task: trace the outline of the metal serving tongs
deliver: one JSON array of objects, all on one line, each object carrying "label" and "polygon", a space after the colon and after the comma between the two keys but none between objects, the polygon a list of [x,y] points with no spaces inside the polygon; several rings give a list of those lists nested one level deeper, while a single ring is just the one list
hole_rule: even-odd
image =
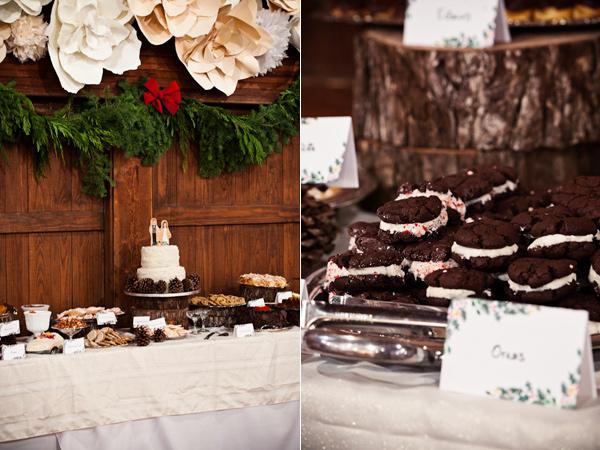
[{"label": "metal serving tongs", "polygon": [[329,303],[312,301],[307,304],[304,340],[304,348],[325,356],[350,360],[361,360],[381,364],[398,364],[423,367],[440,367],[448,312],[443,308],[370,300],[344,296],[331,298]]}]

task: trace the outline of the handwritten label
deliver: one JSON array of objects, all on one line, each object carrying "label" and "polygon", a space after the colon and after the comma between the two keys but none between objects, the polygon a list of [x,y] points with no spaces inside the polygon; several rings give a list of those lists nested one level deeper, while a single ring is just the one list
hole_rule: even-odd
[{"label": "handwritten label", "polygon": [[26,357],[26,353],[25,344],[19,343],[21,344],[9,345],[2,345],[2,360],[8,360],[23,359]]},{"label": "handwritten label", "polygon": [[150,316],[134,316],[133,319],[133,328],[136,328],[144,325],[148,325],[150,321]]},{"label": "handwritten label", "polygon": [[587,332],[588,312],[582,311],[477,299],[460,299],[452,302],[448,312],[448,321],[440,381],[440,389],[541,405],[563,408],[574,408],[583,402],[597,397],[590,338]]},{"label": "handwritten label", "polygon": [[265,302],[263,298],[258,298],[260,299],[251,300],[247,302],[247,306],[250,307],[261,307],[265,306]]},{"label": "handwritten label", "polygon": [[459,48],[483,48],[490,47],[497,43],[511,42],[510,34],[506,18],[506,12],[503,0],[411,0],[408,5],[405,19],[403,40],[405,45]]},{"label": "handwritten label", "polygon": [[276,303],[281,303],[285,300],[292,298],[293,294],[293,292],[291,291],[287,291],[283,292],[278,292],[276,295]]},{"label": "handwritten label", "polygon": [[100,325],[113,325],[117,323],[117,319],[115,313],[111,311],[106,311],[102,312],[98,312],[96,316],[97,324]]},{"label": "handwritten label", "polygon": [[81,353],[85,351],[84,338],[77,338],[70,340],[64,340],[63,354],[70,354]]},{"label": "handwritten label", "polygon": [[8,322],[0,324],[0,337],[3,337],[12,335],[16,335],[20,333],[20,325],[18,320]]},{"label": "handwritten label", "polygon": [[166,322],[164,317],[161,317],[156,319],[148,321],[147,325],[151,330],[162,329],[166,327]]},{"label": "handwritten label", "polygon": [[252,323],[248,323],[246,324],[239,324],[234,326],[234,336],[240,338],[238,337],[243,337],[250,336],[254,335],[254,327]]}]

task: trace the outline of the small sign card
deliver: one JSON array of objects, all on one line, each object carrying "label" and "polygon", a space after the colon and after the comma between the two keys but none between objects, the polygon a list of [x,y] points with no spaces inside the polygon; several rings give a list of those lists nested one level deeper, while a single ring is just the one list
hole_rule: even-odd
[{"label": "small sign card", "polygon": [[26,357],[26,353],[25,344],[19,343],[20,344],[8,345],[2,345],[2,359],[5,360],[23,359]]},{"label": "small sign card", "polygon": [[134,316],[133,319],[133,327],[134,329],[141,326],[145,325],[147,326],[150,321],[150,316]]},{"label": "small sign card", "polygon": [[264,307],[265,305],[265,303],[264,298],[258,298],[260,299],[250,300],[247,303],[248,308],[249,307]]},{"label": "small sign card", "polygon": [[85,351],[84,338],[76,338],[78,339],[64,340],[63,354],[68,354],[81,353]]},{"label": "small sign card", "polygon": [[4,337],[12,335],[16,335],[20,333],[20,325],[18,320],[14,320],[12,321],[0,324],[0,337]]},{"label": "small sign card", "polygon": [[350,188],[359,188],[359,183],[355,145],[352,122],[352,118],[348,116],[335,117],[302,118],[301,123],[301,183],[323,183],[331,187]]},{"label": "small sign card", "polygon": [[151,330],[162,329],[166,327],[166,322],[164,317],[161,317],[150,321],[146,324]]},{"label": "small sign card", "polygon": [[505,43],[511,41],[506,15],[504,0],[409,0],[405,16],[403,41],[405,45],[418,46],[461,48],[483,48],[490,47],[497,43]]},{"label": "small sign card", "polygon": [[254,328],[252,323],[245,323],[247,324],[242,324],[234,325],[234,337],[243,337],[250,336],[254,335]]},{"label": "small sign card", "polygon": [[293,294],[293,292],[291,291],[287,291],[283,292],[278,292],[276,295],[276,303],[281,303],[285,300],[292,298]]},{"label": "small sign card", "polygon": [[452,302],[448,312],[448,321],[440,381],[440,389],[560,408],[574,408],[591,399],[597,398],[590,338],[587,332],[588,313],[584,311],[477,299],[460,299]]},{"label": "small sign card", "polygon": [[117,323],[117,319],[115,313],[111,311],[107,311],[103,312],[98,312],[96,316],[97,324],[100,325],[113,325]]}]

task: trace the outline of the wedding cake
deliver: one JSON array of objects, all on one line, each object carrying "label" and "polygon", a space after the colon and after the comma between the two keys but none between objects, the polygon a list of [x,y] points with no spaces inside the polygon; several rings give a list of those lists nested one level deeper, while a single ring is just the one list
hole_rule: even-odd
[{"label": "wedding cake", "polygon": [[176,245],[155,245],[151,246],[144,246],[141,250],[141,267],[137,269],[137,279],[151,278],[154,282],[164,281],[168,284],[172,280],[176,278],[183,281],[186,277],[186,272],[184,267],[180,266],[180,259],[179,250]]}]

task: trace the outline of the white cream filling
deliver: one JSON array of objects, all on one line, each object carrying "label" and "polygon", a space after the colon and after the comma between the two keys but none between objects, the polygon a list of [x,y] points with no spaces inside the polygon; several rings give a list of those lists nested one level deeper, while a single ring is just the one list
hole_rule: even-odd
[{"label": "white cream filling", "polygon": [[589,272],[588,279],[590,282],[590,283],[600,286],[600,275],[594,270],[593,266],[590,266],[590,270]]},{"label": "white cream filling", "polygon": [[575,281],[576,281],[576,275],[577,274],[573,273],[563,277],[554,280],[539,287],[533,288],[528,285],[523,285],[516,283],[510,279],[508,281],[509,286],[512,291],[529,292],[538,292],[550,290],[555,290],[567,285]]},{"label": "white cream filling", "polygon": [[479,203],[484,204],[491,200],[493,198],[492,197],[491,193],[487,193],[479,197],[466,201],[466,206],[468,206]]},{"label": "white cream filling", "polygon": [[449,260],[436,262],[432,261],[423,262],[419,261],[406,261],[406,265],[408,272],[412,273],[415,279],[419,279],[423,280],[426,276],[438,270],[451,268],[458,267],[458,264],[454,260],[450,259]]},{"label": "white cream filling", "polygon": [[554,234],[542,236],[534,240],[528,247],[528,249],[531,249],[544,247],[548,247],[568,242],[593,242],[594,236],[593,234],[583,235],[572,235]]},{"label": "white cream filling", "polygon": [[394,224],[383,221],[380,221],[380,229],[390,233],[408,233],[417,237],[421,237],[430,232],[432,232],[446,225],[448,220],[448,215],[446,209],[442,209],[439,216],[427,222],[419,223],[398,224]]},{"label": "white cream filling", "polygon": [[348,250],[351,251],[355,250],[356,248],[356,238],[355,236],[351,236],[349,240]]},{"label": "white cream filling", "polygon": [[362,268],[346,268],[337,266],[334,262],[329,262],[327,266],[326,282],[329,283],[340,277],[371,275],[380,275],[392,277],[404,277],[405,273],[402,267],[402,265],[394,264],[387,266],[377,266]]},{"label": "white cream filling", "polygon": [[426,291],[426,296],[430,298],[437,298],[452,299],[469,297],[475,295],[476,293],[475,291],[464,289],[452,289],[440,287],[435,287],[429,286]]},{"label": "white cream filling", "polygon": [[402,193],[397,196],[396,200],[401,200],[413,197],[426,197],[435,196],[439,198],[445,208],[450,208],[456,210],[460,214],[461,220],[464,220],[466,212],[466,205],[460,198],[456,197],[449,191],[443,193],[427,189],[425,191],[421,191],[419,189],[406,193]]},{"label": "white cream filling", "polygon": [[513,191],[516,189],[517,185],[516,183],[510,180],[507,180],[506,182],[501,185],[493,187],[492,192],[491,191],[492,196],[502,194],[506,192]]},{"label": "white cream filling", "polygon": [[482,249],[466,247],[454,242],[451,248],[452,252],[457,254],[466,259],[469,259],[477,257],[484,257],[493,258],[503,256],[508,256],[512,255],[518,251],[518,245],[516,244],[496,249]]}]

